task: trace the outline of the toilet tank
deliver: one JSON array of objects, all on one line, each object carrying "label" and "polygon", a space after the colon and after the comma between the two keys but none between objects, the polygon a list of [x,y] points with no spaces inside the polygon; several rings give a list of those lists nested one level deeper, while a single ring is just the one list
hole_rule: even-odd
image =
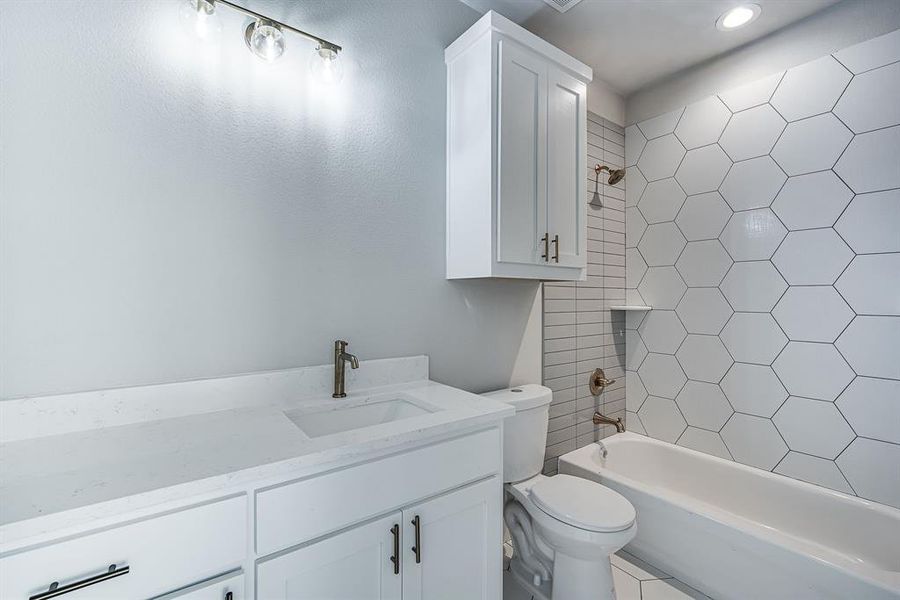
[{"label": "toilet tank", "polygon": [[504,421],[503,458],[503,474],[504,482],[519,482],[539,474],[543,467],[549,415],[549,406],[552,399],[552,391],[546,387],[534,384],[530,384],[492,392],[483,395],[510,405],[516,408],[516,413]]}]

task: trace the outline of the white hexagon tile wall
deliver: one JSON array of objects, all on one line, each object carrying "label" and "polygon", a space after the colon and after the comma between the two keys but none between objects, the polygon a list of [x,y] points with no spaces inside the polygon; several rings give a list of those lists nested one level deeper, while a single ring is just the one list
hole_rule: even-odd
[{"label": "white hexagon tile wall", "polygon": [[900,30],[631,126],[625,129],[625,156],[629,182],[625,211],[626,295],[630,303],[650,304],[655,310],[626,321],[626,425],[632,431],[900,508],[900,101]]}]

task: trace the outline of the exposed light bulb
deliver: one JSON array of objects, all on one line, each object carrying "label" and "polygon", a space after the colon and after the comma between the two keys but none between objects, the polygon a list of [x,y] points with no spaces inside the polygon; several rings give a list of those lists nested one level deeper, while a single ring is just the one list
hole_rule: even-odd
[{"label": "exposed light bulb", "polygon": [[759,5],[755,4],[747,4],[733,8],[721,15],[717,21],[717,28],[724,31],[738,28],[748,24],[756,19],[761,14],[761,9]]},{"label": "exposed light bulb", "polygon": [[188,32],[202,40],[209,41],[218,37],[222,30],[222,23],[216,10],[213,0],[186,0],[182,6],[181,11],[181,18]]},{"label": "exposed light bulb", "polygon": [[248,46],[253,53],[264,60],[271,62],[277,59],[284,53],[285,47],[285,38],[281,29],[277,24],[268,21],[258,20],[248,26],[245,33],[245,39]]},{"label": "exposed light bulb", "polygon": [[338,51],[330,47],[319,45],[315,50],[313,55],[310,60],[310,69],[315,78],[321,83],[328,85],[334,85],[339,83],[343,77],[343,65]]}]

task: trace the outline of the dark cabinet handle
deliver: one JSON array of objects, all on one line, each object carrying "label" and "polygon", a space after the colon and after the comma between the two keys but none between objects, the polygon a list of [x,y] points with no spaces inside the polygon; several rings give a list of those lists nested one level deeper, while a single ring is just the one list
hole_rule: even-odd
[{"label": "dark cabinet handle", "polygon": [[233,592],[231,591],[227,591],[224,597],[224,600],[233,600]]},{"label": "dark cabinet handle", "polygon": [[555,253],[553,257],[554,262],[559,263],[559,236],[557,233],[552,241],[552,242],[555,246]]},{"label": "dark cabinet handle", "polygon": [[393,564],[393,571],[396,576],[400,571],[400,540],[399,536],[400,532],[400,528],[398,524],[394,524],[390,531],[393,536],[393,553],[390,559]]},{"label": "dark cabinet handle", "polygon": [[547,263],[549,260],[549,233],[547,233],[539,240],[543,243],[544,251],[540,258],[544,259]]},{"label": "dark cabinet handle", "polygon": [[420,537],[421,529],[421,523],[420,516],[416,515],[411,522],[414,526],[414,531],[415,545],[411,549],[415,555],[415,560],[416,564],[421,563],[421,541]]},{"label": "dark cabinet handle", "polygon": [[49,587],[48,591],[31,596],[28,600],[46,600],[60,596],[105,581],[128,574],[131,568],[127,565],[117,569],[116,564],[111,564],[105,573],[87,578],[64,586],[59,586],[58,582],[53,582]]}]

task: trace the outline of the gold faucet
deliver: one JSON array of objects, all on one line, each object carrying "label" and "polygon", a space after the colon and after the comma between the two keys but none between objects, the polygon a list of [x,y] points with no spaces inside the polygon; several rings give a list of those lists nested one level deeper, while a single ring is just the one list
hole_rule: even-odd
[{"label": "gold faucet", "polygon": [[346,397],[345,388],[345,363],[350,362],[351,368],[356,369],[360,366],[356,356],[346,352],[348,342],[341,340],[336,340],[334,344],[334,387],[333,398],[342,398]]}]

